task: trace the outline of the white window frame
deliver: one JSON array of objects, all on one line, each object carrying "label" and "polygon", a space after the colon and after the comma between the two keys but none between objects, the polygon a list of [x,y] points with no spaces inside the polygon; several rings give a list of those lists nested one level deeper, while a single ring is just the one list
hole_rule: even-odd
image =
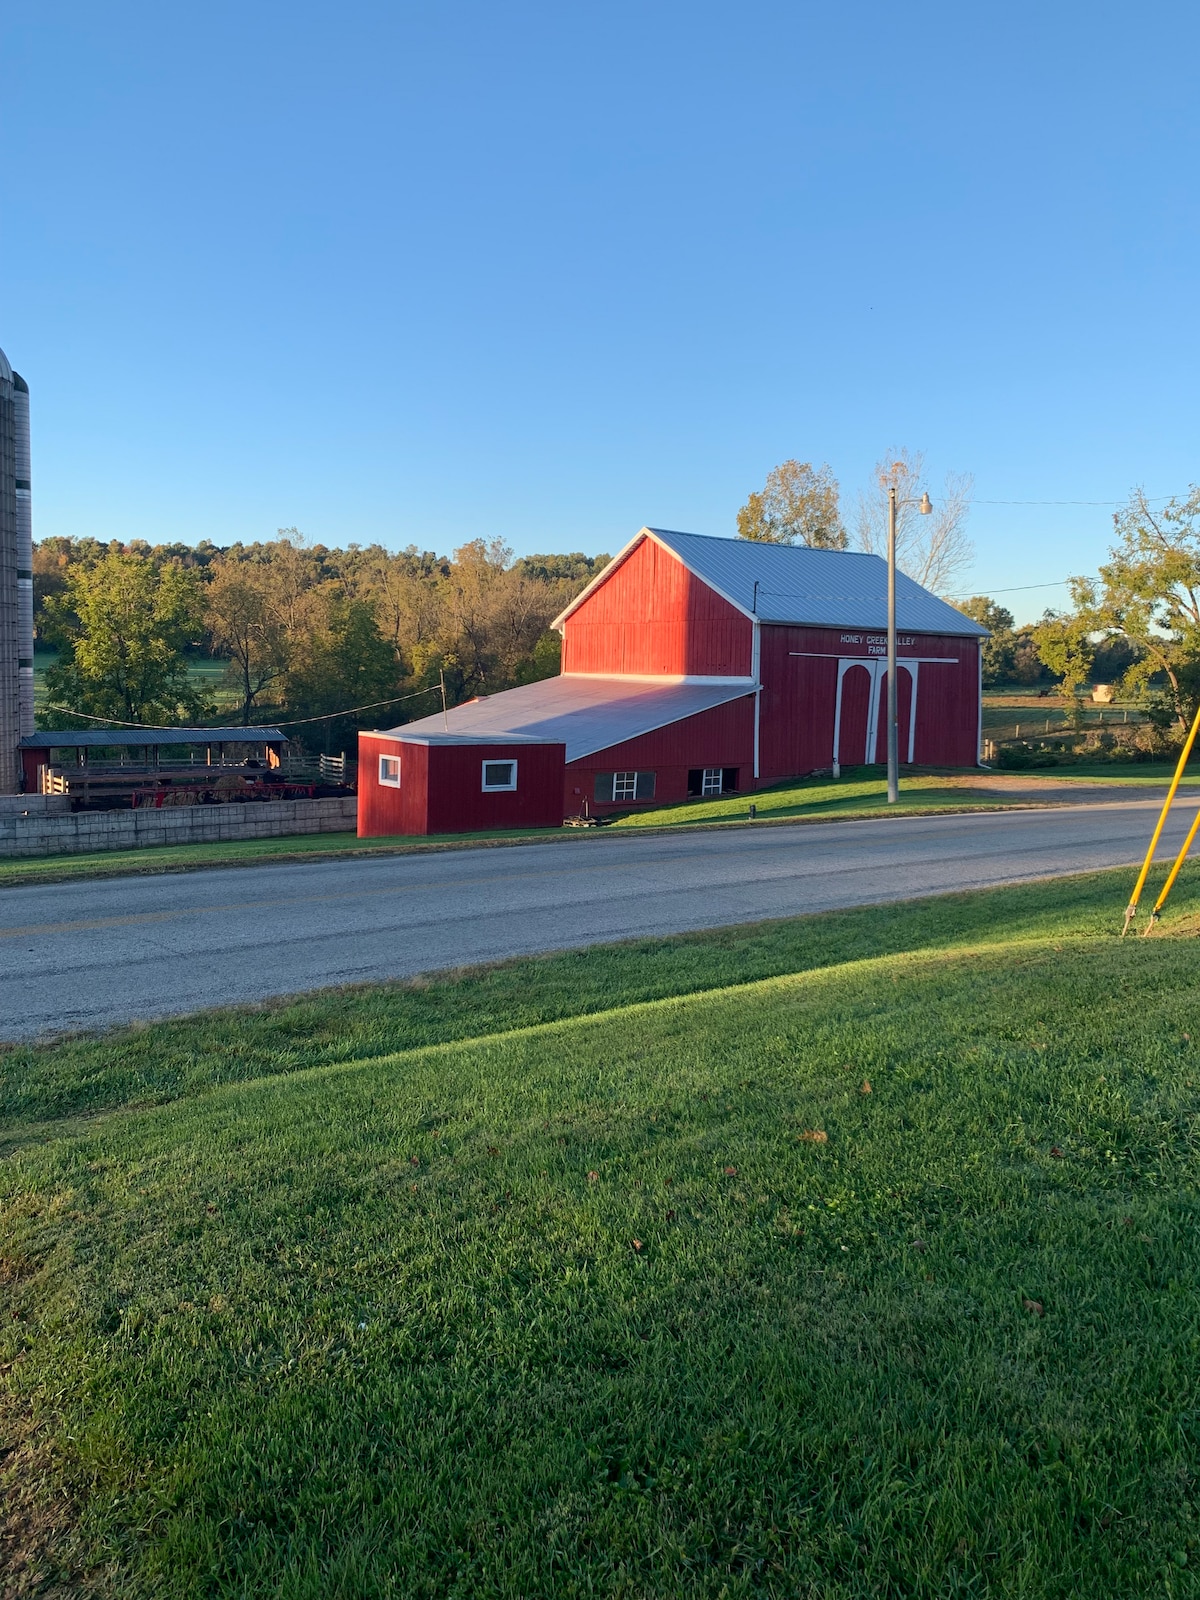
[{"label": "white window frame", "polygon": [[613,803],[626,802],[636,800],[637,776],[636,770],[631,771],[613,772]]},{"label": "white window frame", "polygon": [[[402,770],[401,759],[400,755],[380,754],[379,758],[378,779],[380,785],[389,787],[400,788],[402,783]],[[388,770],[389,764],[394,766],[394,776],[390,775]]]},{"label": "white window frame", "polygon": [[[517,790],[518,766],[516,759],[487,759],[483,761],[481,768],[481,775],[482,793],[511,792]],[[488,783],[487,770],[489,766],[505,766],[510,767],[511,781],[502,784]]]},{"label": "white window frame", "polygon": [[719,797],[723,792],[723,768],[704,768],[701,774],[701,798]]}]

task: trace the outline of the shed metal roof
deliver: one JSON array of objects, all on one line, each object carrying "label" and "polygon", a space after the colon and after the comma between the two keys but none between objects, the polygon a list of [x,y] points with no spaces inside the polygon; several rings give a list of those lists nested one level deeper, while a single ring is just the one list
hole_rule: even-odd
[{"label": "shed metal roof", "polygon": [[564,743],[561,739],[514,732],[498,733],[447,732],[444,727],[428,731],[413,731],[414,725],[405,725],[393,730],[381,730],[373,736],[394,739],[398,742],[441,747],[481,747],[505,745],[532,746],[554,745]]},{"label": "shed metal roof", "polygon": [[[887,561],[868,553],[814,549],[644,527],[636,537],[555,621],[559,626],[572,612],[646,536],[652,538],[675,554],[691,572],[746,614],[767,623],[881,629],[887,626]],[[902,573],[897,571],[897,624],[908,632],[985,637],[988,630]]]},{"label": "shed metal roof", "polygon": [[284,743],[288,737],[279,729],[272,727],[136,729],[68,729],[39,731],[20,739],[19,748],[30,749],[120,747],[147,747],[177,745],[195,745]]},{"label": "shed metal roof", "polygon": [[[625,676],[565,674],[449,709],[449,733],[496,739],[522,735],[566,744],[566,761],[570,762],[754,692],[753,680],[642,679]],[[440,713],[387,731],[400,738],[446,736],[445,721]]]}]

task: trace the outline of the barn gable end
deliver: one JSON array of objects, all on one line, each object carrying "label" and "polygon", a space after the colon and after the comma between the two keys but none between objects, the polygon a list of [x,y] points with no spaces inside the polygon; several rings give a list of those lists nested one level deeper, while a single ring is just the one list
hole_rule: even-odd
[{"label": "barn gable end", "polygon": [[753,669],[753,621],[687,568],[680,558],[655,539],[643,534],[622,558],[618,558],[558,621],[563,635],[562,672],[671,676],[748,677]]}]

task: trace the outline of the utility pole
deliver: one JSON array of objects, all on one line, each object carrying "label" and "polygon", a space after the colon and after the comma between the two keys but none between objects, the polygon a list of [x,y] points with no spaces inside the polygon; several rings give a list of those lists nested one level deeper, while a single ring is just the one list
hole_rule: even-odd
[{"label": "utility pole", "polygon": [[[888,490],[887,683],[887,804],[897,803],[899,798],[899,756],[896,603],[896,533],[897,507],[901,503],[894,484]],[[928,494],[923,492],[918,508],[921,514],[928,514],[933,510]]]},{"label": "utility pole", "polygon": [[887,636],[887,804],[896,804],[899,798],[898,751],[897,639],[896,618],[896,538],[897,493],[895,485],[888,489],[888,583],[887,597],[888,611]]}]

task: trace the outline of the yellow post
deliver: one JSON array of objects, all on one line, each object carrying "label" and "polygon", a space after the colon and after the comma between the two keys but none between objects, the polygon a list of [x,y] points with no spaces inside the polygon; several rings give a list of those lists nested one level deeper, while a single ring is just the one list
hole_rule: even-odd
[{"label": "yellow post", "polygon": [[1137,910],[1138,902],[1151,866],[1157,845],[1194,742],[1200,729],[1200,709],[1198,709],[1182,751],[1130,901],[1126,909],[1122,934],[1123,938]]},{"label": "yellow post", "polygon": [[1197,812],[1190,829],[1154,906],[1143,936],[1148,935],[1152,930],[1161,913],[1163,907],[1200,828],[1200,807]]}]

